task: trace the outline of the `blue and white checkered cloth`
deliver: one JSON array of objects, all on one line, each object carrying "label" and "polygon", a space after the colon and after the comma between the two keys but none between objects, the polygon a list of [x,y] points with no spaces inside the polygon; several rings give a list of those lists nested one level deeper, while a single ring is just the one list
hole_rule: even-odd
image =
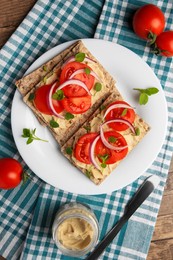
[{"label": "blue and white checkered cloth", "polygon": [[[54,216],[57,210],[62,203],[74,201],[80,201],[89,205],[94,211],[98,219],[101,231],[100,240],[104,237],[107,232],[119,218],[122,214],[126,204],[146,177],[152,174],[160,175],[161,180],[160,185],[135,213],[99,259],[132,259],[139,260],[146,259],[165,184],[173,150],[173,100],[173,71],[171,58],[157,57],[150,53],[144,41],[139,39],[133,32],[131,25],[131,19],[135,10],[150,1],[120,0],[99,0],[95,1],[75,0],[39,0],[0,52],[0,116],[1,127],[0,132],[0,157],[13,157],[20,161],[25,169],[34,177],[26,186],[20,186],[12,190],[0,192],[0,254],[10,260],[15,259],[76,259],[63,256],[52,240],[51,227]],[[15,90],[14,81],[21,77],[34,60],[50,48],[67,41],[80,38],[94,38],[92,37],[119,43],[132,50],[148,63],[160,80],[167,100],[169,121],[166,139],[158,156],[146,173],[133,183],[122,189],[112,193],[93,196],[86,196],[69,193],[46,184],[30,171],[22,160],[16,148],[11,131],[11,121],[10,117],[12,100]],[[152,2],[161,8],[165,15],[167,23],[165,28],[173,31],[173,4],[171,0]]]}]

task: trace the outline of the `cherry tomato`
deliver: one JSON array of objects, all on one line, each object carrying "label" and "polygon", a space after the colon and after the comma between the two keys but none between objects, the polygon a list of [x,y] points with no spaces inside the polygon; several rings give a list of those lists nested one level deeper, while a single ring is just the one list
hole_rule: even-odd
[{"label": "cherry tomato", "polygon": [[79,97],[69,97],[69,98],[67,97],[61,100],[61,103],[65,110],[70,113],[75,114],[81,114],[87,111],[91,106],[91,96],[87,95],[89,96]]},{"label": "cherry tomato", "polygon": [[163,56],[169,57],[173,56],[173,31],[167,31],[163,32],[157,37],[156,42],[155,41],[158,50],[158,54],[162,55]]},{"label": "cherry tomato", "polygon": [[[108,156],[108,159],[104,162],[107,164],[113,164],[118,161],[123,159],[127,154],[128,150],[128,148],[126,148],[122,150],[115,151],[110,149],[105,146],[100,138],[97,142],[96,144],[95,151],[95,156],[97,156],[101,163],[103,161],[102,157]],[[124,137],[119,133],[115,131],[108,131],[104,133],[104,135],[106,139],[111,145],[120,147],[128,145]],[[111,137],[115,138],[115,142],[111,142],[109,141],[110,137],[113,138]]]},{"label": "cherry tomato", "polygon": [[[49,106],[48,105],[48,96],[50,89],[52,85],[44,85],[39,88],[36,89],[35,94],[34,100],[34,104],[37,109],[38,110],[42,113],[49,115],[52,115],[52,112]],[[58,100],[52,99],[53,106],[57,113],[61,113],[59,112],[63,111],[63,108]],[[55,89],[56,91],[56,86]]]},{"label": "cherry tomato", "polygon": [[[67,80],[76,70],[88,68],[91,70],[89,66],[80,62],[70,62],[65,65],[61,73],[60,78],[60,84],[61,84]],[[63,89],[65,96],[70,97],[72,97],[83,96],[87,94],[85,90],[81,87],[77,85],[69,85],[63,88]],[[73,79],[77,79],[83,82],[87,86],[89,90],[92,88],[94,83],[95,77],[89,74],[88,76],[85,72],[83,73],[77,74],[77,75],[73,77]]]},{"label": "cherry tomato", "polygon": [[0,161],[0,188],[3,189],[10,189],[14,188],[19,185],[22,179],[23,174],[23,170],[21,164],[16,160],[12,158],[1,158]]},{"label": "cherry tomato", "polygon": [[[135,119],[135,113],[133,109],[117,108],[116,109],[112,109],[107,115],[106,117],[106,121],[116,119],[118,118],[127,120],[131,123],[133,123]],[[120,123],[111,123],[110,122],[109,127],[117,131],[123,131],[129,128],[126,124]],[[111,104],[123,104],[130,105],[127,102],[121,101],[116,101]]]},{"label": "cherry tomato", "polygon": [[88,133],[86,134],[79,138],[79,139],[75,146],[74,153],[75,158],[79,161],[86,164],[91,164],[89,153],[90,153],[90,146],[92,142],[98,134],[96,133]]},{"label": "cherry tomato", "polygon": [[133,18],[133,27],[134,31],[140,38],[147,39],[151,39],[149,35],[151,31],[151,33],[157,36],[158,35],[164,30],[165,24],[165,19],[164,15],[160,9],[156,6],[152,4],[147,4],[138,9],[135,14]]}]

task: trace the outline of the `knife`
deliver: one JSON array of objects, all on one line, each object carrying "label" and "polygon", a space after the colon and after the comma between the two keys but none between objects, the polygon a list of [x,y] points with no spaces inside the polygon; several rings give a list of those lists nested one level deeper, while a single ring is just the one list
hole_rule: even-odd
[{"label": "knife", "polygon": [[124,214],[108,233],[104,238],[96,247],[92,253],[85,259],[88,260],[96,260],[102,254],[105,249],[112,241],[123,226],[138,208],[152,192],[155,188],[159,185],[160,181],[159,177],[155,175],[152,175],[145,180],[139,188],[135,194],[125,207]]}]

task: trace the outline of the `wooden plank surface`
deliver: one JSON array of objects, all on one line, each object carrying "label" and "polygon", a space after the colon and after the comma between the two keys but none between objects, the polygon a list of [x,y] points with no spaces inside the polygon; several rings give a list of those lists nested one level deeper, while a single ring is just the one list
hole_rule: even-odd
[{"label": "wooden plank surface", "polygon": [[[148,255],[147,260],[173,260],[173,160],[172,160],[169,172],[168,178],[163,197],[158,217],[156,224],[155,229],[152,240]],[[3,46],[10,36],[18,26],[27,14],[34,4],[35,4],[36,0],[29,0],[25,1],[21,0],[0,0],[0,48]]]},{"label": "wooden plank surface", "polygon": [[35,4],[36,0],[26,0],[28,1],[20,0],[0,0],[0,48],[2,47],[11,35],[22,21],[26,15],[30,10],[33,6]]}]

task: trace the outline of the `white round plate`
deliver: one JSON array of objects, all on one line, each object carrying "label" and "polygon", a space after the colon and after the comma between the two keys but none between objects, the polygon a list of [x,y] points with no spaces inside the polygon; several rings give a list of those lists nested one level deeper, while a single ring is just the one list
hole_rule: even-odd
[{"label": "white round plate", "polygon": [[[22,100],[21,96],[17,90],[15,93],[12,106],[12,118],[11,116],[13,136],[18,149],[26,164],[30,167],[33,172],[46,182],[60,189],[70,192],[81,194],[95,194],[110,193],[123,187],[132,182],[145,172],[155,159],[159,152],[165,138],[167,123],[167,107],[163,90],[158,79],[150,67],[137,55],[128,49],[120,45],[107,41],[95,39],[84,39],[83,41],[86,46],[116,80],[118,89],[126,101],[136,108],[136,112],[151,126],[151,130],[136,147],[119,165],[101,185],[97,186],[88,179],[77,169],[73,166],[68,161],[60,152],[57,144],[53,137],[47,128],[42,127],[32,112]],[[73,43],[75,41],[71,41],[57,46],[43,54],[40,58],[33,63],[26,73],[29,73],[48,60]],[[155,87],[159,89],[159,93],[150,97],[149,102],[145,105],[139,106],[138,101],[139,93],[132,88],[147,88],[149,87]],[[21,137],[23,128],[28,128],[32,129],[36,128],[36,134],[40,137],[49,141],[48,143],[36,141],[26,146],[26,139]]]}]

